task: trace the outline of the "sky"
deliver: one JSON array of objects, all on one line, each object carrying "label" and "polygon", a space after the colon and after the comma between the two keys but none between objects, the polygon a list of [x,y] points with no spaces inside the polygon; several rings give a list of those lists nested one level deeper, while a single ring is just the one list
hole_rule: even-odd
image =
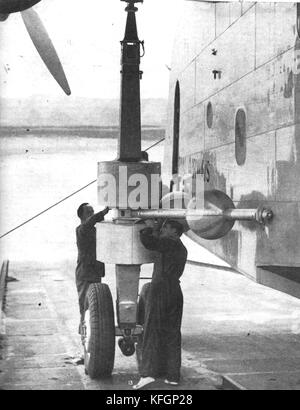
[{"label": "sky", "polygon": [[[93,98],[118,98],[120,86],[120,42],[124,35],[126,16],[124,10],[126,3],[115,0],[44,0],[34,7],[40,16],[53,42],[64,67],[72,92],[73,96]],[[0,24],[0,97],[17,98],[25,98],[36,95],[47,95],[51,97],[59,97],[64,95],[45,68],[28,36],[20,14],[16,13],[11,15],[7,21]],[[146,54],[142,61],[141,67],[145,74],[141,85],[143,98],[167,98],[169,73],[166,65],[170,65],[171,53],[175,31],[182,0],[147,0],[142,4],[138,4],[139,11],[137,15],[139,35],[141,40],[145,40]]]}]

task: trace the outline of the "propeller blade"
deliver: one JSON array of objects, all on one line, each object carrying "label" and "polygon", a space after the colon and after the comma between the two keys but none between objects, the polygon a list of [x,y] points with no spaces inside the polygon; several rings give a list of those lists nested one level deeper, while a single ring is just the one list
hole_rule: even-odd
[{"label": "propeller blade", "polygon": [[36,12],[32,8],[22,12],[21,14],[27,30],[40,56],[44,62],[46,66],[54,78],[66,94],[70,96],[71,91],[66,77],[61,63],[55,49],[49,36],[40,18]]}]

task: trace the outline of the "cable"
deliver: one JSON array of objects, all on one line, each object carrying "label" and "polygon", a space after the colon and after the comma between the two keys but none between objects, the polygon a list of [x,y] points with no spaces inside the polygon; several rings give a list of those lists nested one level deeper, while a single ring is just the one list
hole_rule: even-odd
[{"label": "cable", "polygon": [[158,141],[146,149],[145,152],[146,152],[158,145],[166,139],[164,138],[162,138],[162,139]]},{"label": "cable", "polygon": [[56,203],[52,205],[46,209],[27,220],[21,224],[2,235],[1,234],[0,239],[6,236],[16,230],[35,219],[48,211],[53,208],[57,206],[71,197],[75,195],[81,191],[85,189],[91,185],[97,182],[97,180],[95,180],[74,192]]},{"label": "cable", "polygon": [[[27,224],[38,217],[52,209],[73,196],[87,188],[93,184],[97,182],[97,179],[70,194],[64,198],[54,204],[50,206],[46,209],[27,220],[4,234],[0,236],[0,240],[1,239],[6,236],[20,228]],[[145,151],[148,151],[165,140],[165,138],[162,139],[146,149]]]}]

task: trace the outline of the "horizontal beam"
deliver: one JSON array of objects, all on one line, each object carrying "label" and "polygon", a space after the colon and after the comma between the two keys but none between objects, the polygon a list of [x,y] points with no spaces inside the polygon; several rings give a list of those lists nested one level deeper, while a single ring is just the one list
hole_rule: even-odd
[{"label": "horizontal beam", "polygon": [[273,217],[273,212],[269,209],[262,209],[258,208],[256,209],[228,209],[224,211],[218,210],[217,211],[211,210],[199,209],[201,210],[183,209],[172,209],[164,210],[166,209],[152,210],[142,210],[133,212],[133,216],[143,219],[160,218],[181,219],[190,218],[206,218],[204,217],[223,218],[228,220],[241,221],[255,221],[261,223],[265,223],[270,221]]}]

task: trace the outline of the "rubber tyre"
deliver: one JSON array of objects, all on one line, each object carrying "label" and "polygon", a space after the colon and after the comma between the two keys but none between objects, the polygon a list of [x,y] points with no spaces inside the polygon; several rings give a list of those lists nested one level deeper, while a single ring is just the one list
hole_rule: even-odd
[{"label": "rubber tyre", "polygon": [[[146,283],[142,288],[139,299],[138,304],[138,317],[137,324],[143,326],[144,326],[145,318],[145,313],[147,301],[149,295],[151,283]],[[142,355],[143,335],[138,336],[138,341],[136,344],[136,359],[139,372],[141,372]]]},{"label": "rubber tyre", "polygon": [[141,290],[140,297],[139,295],[138,308],[137,306],[138,313],[137,318],[138,316],[137,323],[137,324],[143,326],[145,321],[145,315],[147,300],[148,299],[151,285],[150,281],[149,283],[144,284]]},{"label": "rubber tyre", "polygon": [[115,355],[115,325],[113,303],[111,293],[109,288],[106,284],[98,283],[90,285],[85,302],[85,306],[86,314],[89,313],[89,337],[84,346],[84,353],[85,371],[92,379],[110,377],[113,371]]}]

